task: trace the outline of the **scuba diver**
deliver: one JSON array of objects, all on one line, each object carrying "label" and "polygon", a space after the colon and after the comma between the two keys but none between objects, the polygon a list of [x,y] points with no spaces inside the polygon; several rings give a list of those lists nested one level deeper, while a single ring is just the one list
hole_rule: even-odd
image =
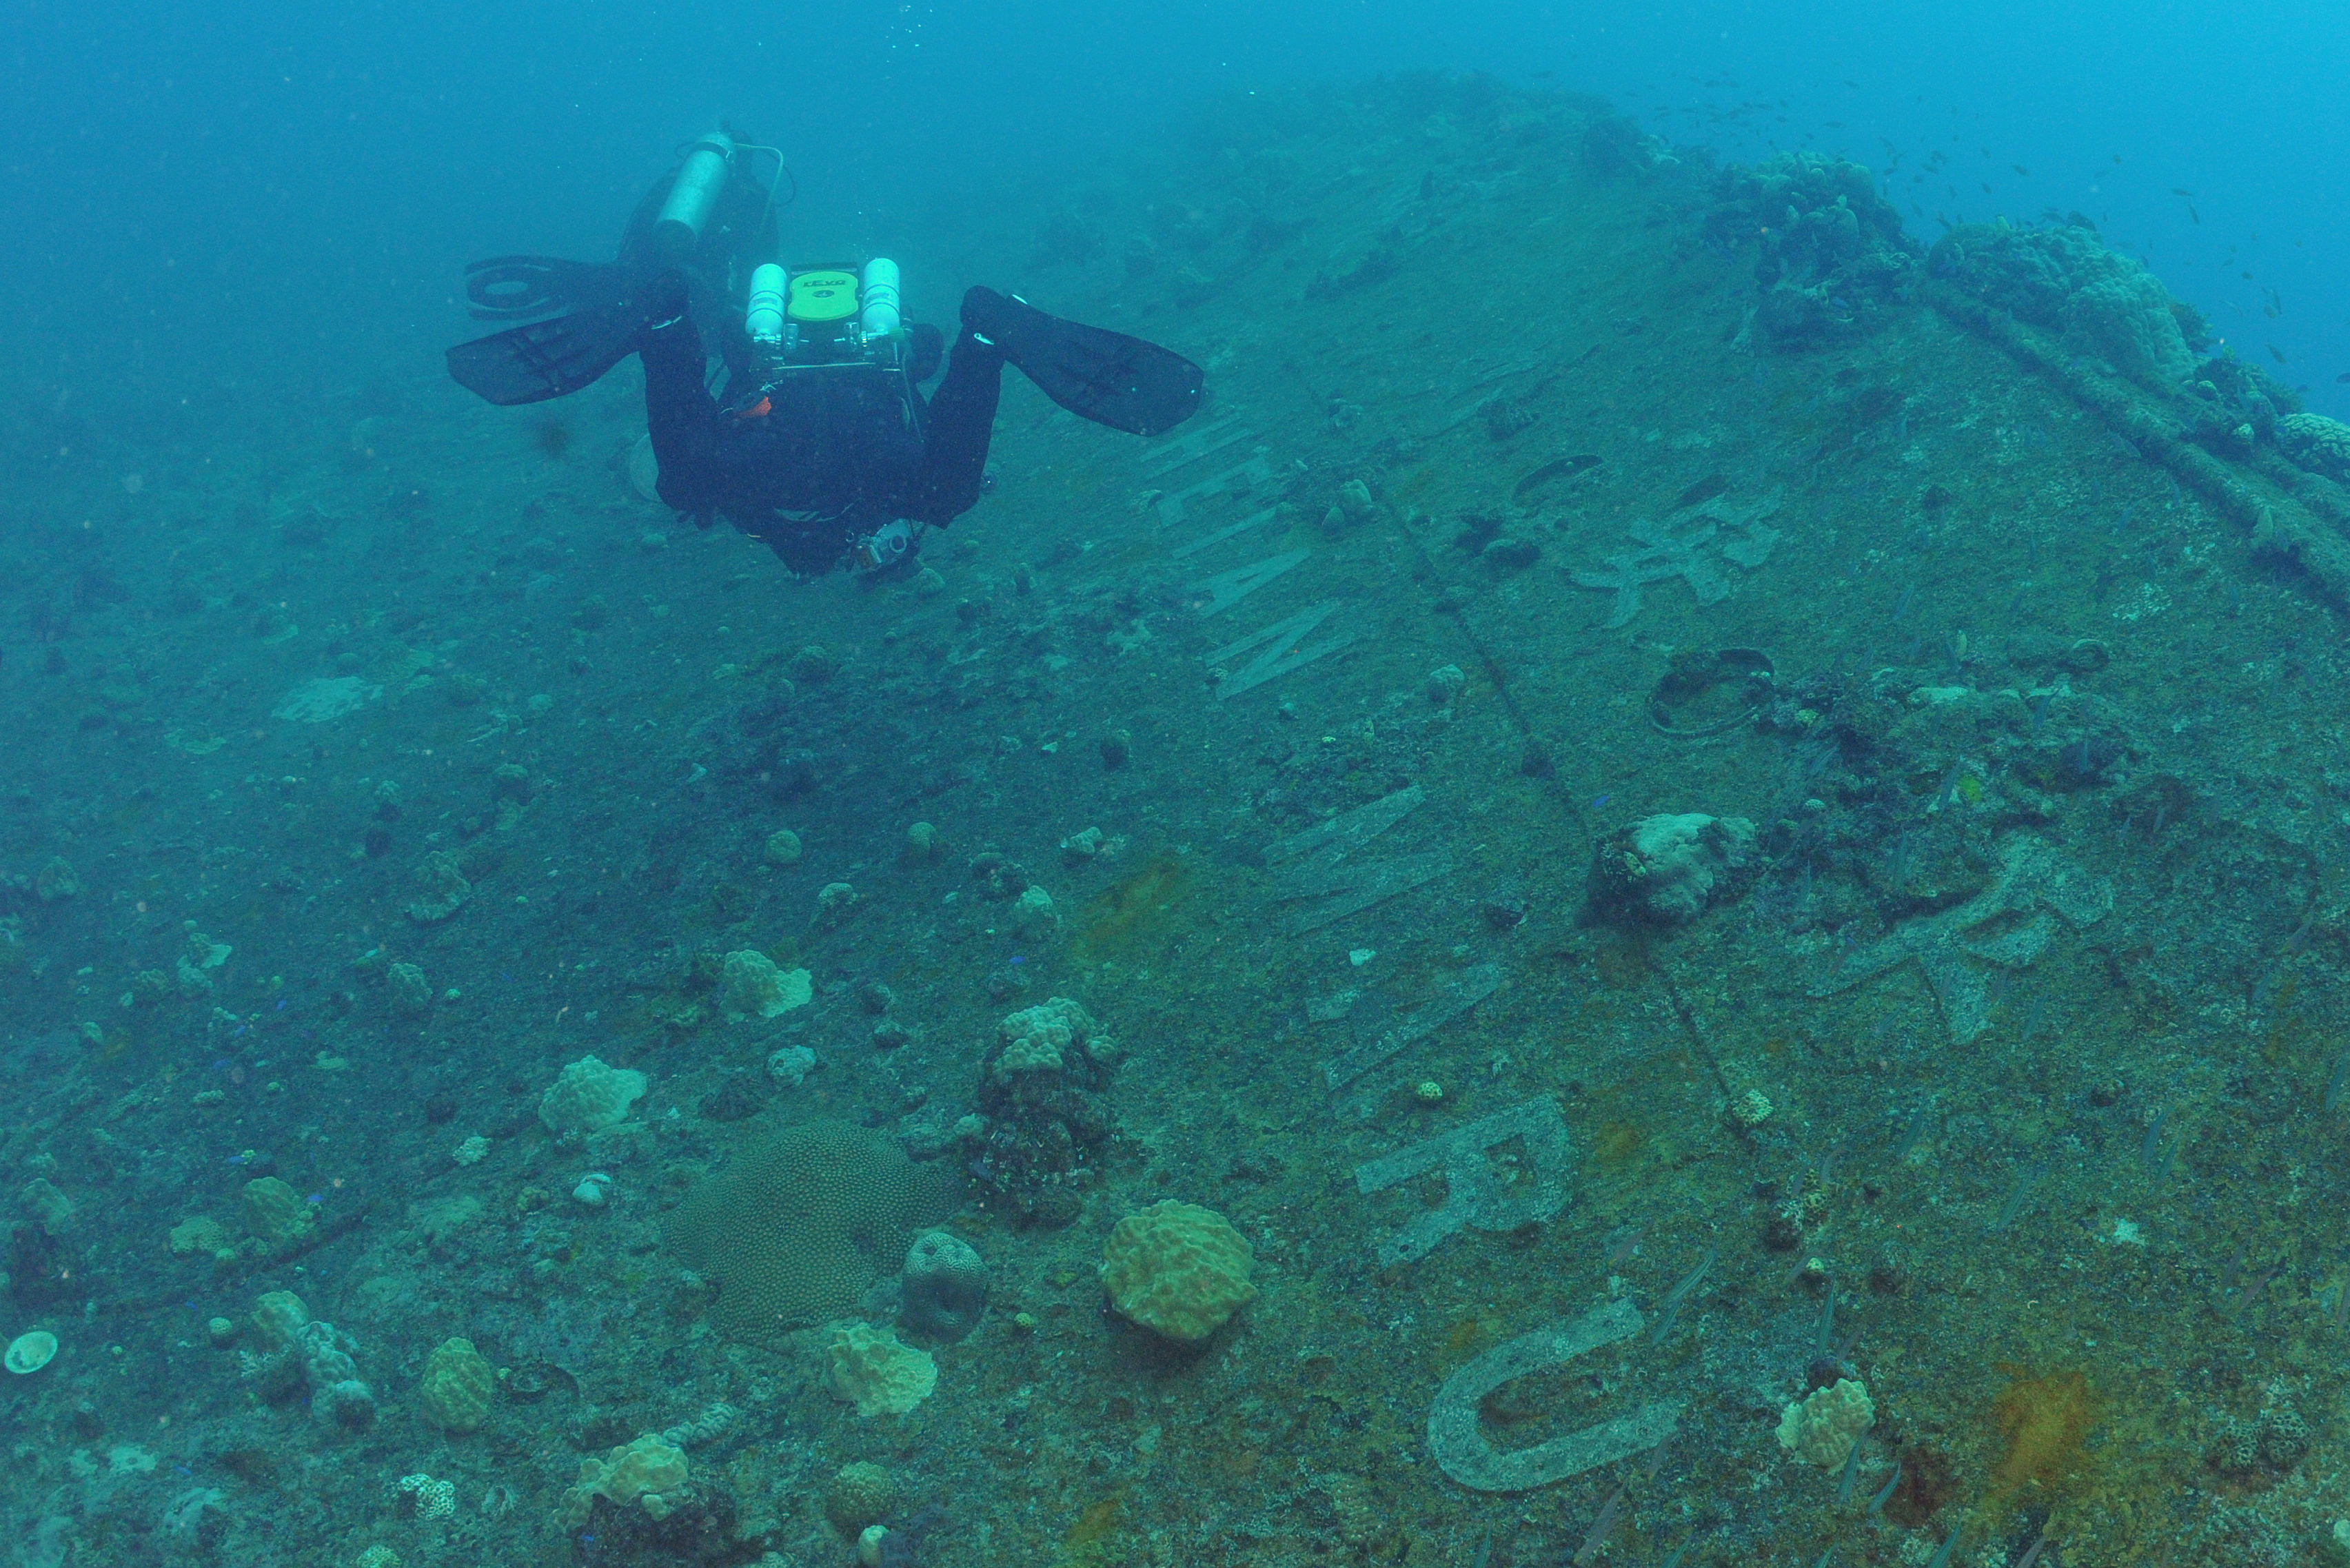
[{"label": "scuba diver", "polygon": [[[640,355],[660,499],[704,527],[720,516],[769,546],[795,575],[822,576],[847,558],[864,571],[910,566],[923,526],[942,526],[979,500],[1004,364],[1017,368],[1054,401],[1092,421],[1148,437],[1175,427],[1201,406],[1204,375],[1190,359],[1131,337],[1064,320],[983,286],[967,291],[951,357],[939,327],[903,322],[894,262],[786,267],[779,264],[773,185],[755,177],[755,158],[782,156],[723,129],[700,139],[638,205],[612,265],[530,256],[493,257],[465,269],[473,317],[525,323],[447,350],[451,376],[491,403],[510,407],[565,396],[592,383],[629,353]],[[929,397],[920,390],[945,359],[946,376]],[[711,360],[719,360],[723,379],[713,396]]]}]

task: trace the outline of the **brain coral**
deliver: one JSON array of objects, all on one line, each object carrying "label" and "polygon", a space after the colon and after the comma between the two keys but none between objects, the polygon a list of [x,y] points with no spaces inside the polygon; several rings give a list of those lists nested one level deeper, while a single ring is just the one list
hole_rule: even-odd
[{"label": "brain coral", "polygon": [[2321,415],[2303,412],[2286,416],[2276,425],[2276,440],[2287,454],[2302,466],[2341,479],[2350,479],[2350,427]]},{"label": "brain coral", "polygon": [[976,1250],[959,1238],[941,1231],[930,1231],[916,1238],[908,1252],[901,1278],[900,1322],[919,1334],[947,1341],[961,1340],[972,1331],[983,1313],[991,1283],[986,1265]]},{"label": "brain coral", "polygon": [[854,1536],[866,1526],[887,1518],[896,1500],[898,1485],[889,1470],[870,1461],[858,1461],[842,1468],[828,1487],[824,1503],[827,1516],[844,1534]]},{"label": "brain coral", "polygon": [[1205,1208],[1167,1199],[1118,1221],[1106,1245],[1099,1275],[1120,1315],[1171,1339],[1187,1342],[1203,1341],[1257,1293],[1249,1278],[1253,1262],[1252,1246],[1220,1215]]},{"label": "brain coral", "polygon": [[552,1085],[541,1095],[539,1118],[548,1129],[556,1133],[599,1131],[625,1119],[633,1102],[646,1092],[646,1075],[634,1070],[611,1068],[591,1054],[566,1066]]},{"label": "brain coral", "polygon": [[946,1213],[948,1173],[934,1166],[916,1166],[897,1146],[875,1133],[839,1123],[817,1121],[789,1127],[741,1152],[730,1166],[702,1180],[666,1221],[665,1240],[688,1263],[719,1287],[712,1316],[722,1329],[737,1337],[761,1340],[785,1329],[851,1311],[877,1275],[876,1260],[899,1258],[911,1232]]}]

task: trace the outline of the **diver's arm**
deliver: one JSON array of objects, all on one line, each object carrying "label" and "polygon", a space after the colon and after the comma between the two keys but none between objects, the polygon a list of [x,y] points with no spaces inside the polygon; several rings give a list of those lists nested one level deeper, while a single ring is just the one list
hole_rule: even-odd
[{"label": "diver's arm", "polygon": [[908,519],[941,527],[974,504],[980,496],[1000,391],[1004,354],[998,347],[966,328],[954,346],[946,376],[929,401],[922,467],[912,486],[903,512]]}]

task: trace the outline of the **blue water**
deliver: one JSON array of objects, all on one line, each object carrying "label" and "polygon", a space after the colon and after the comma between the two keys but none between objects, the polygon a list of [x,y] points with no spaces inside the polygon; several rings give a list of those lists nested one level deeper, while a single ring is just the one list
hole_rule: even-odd
[{"label": "blue water", "polygon": [[[1147,138],[1165,110],[1211,92],[1427,67],[1482,69],[1608,94],[1661,132],[1744,158],[1794,145],[1838,151],[1882,171],[1896,149],[1904,216],[1930,242],[1938,222],[2082,211],[2320,411],[2350,412],[2350,305],[2342,284],[2350,246],[2350,148],[2339,135],[2350,72],[2350,22],[2335,5],[2267,0],[2227,7],[2108,1],[1893,7],[1851,0],[1630,6],[1207,4],[1126,8],[1063,0],[966,5],[647,6],[618,4],[87,5],[36,0],[13,6],[5,46],[5,182],[0,182],[0,287],[14,306],[0,334],[16,373],[105,406],[259,376],[329,388],[463,334],[450,283],[463,259],[507,250],[605,255],[621,214],[682,142],[724,114],[789,149],[806,229],[857,232],[1050,172],[1073,157]],[[1933,150],[1950,153],[1948,178],[1902,184]]]},{"label": "blue water", "polygon": [[[0,44],[0,1431],[25,1434],[0,1489],[0,1568],[740,1563],[845,1563],[869,1522],[896,1568],[1599,1563],[2002,1563],[2285,1564],[2349,1536],[2329,1386],[2350,1304],[2340,1245],[2346,780],[2327,720],[2350,709],[2339,660],[2350,459],[2224,361],[2199,391],[2145,384],[2168,302],[2080,285],[2006,337],[2034,255],[2098,265],[2083,217],[2314,410],[2350,416],[2348,24],[2314,5],[1256,4],[303,1],[200,6],[16,0]],[[953,363],[1003,381],[983,498],[896,572],[795,578],[724,505],[698,517],[646,421],[692,387],[691,337],[644,331],[630,363],[559,403],[493,410],[445,377],[469,260],[515,253],[608,258],[638,199],[720,119],[785,154],[783,260],[900,259],[910,320],[952,325],[962,288],[985,282],[1196,359],[1182,425],[1083,424],[1005,333]],[[573,1486],[644,1443],[692,1454],[691,1512]],[[897,1312],[937,1380],[847,1340]],[[941,1216],[987,1270],[898,1251]],[[1640,1408],[1630,1456],[1551,1439]],[[1160,1300],[1139,1231],[1202,1269]],[[848,1464],[894,1472],[894,1500],[842,1499]],[[743,412],[799,434],[779,379]],[[1575,1464],[1522,1488],[1506,1446]]]}]

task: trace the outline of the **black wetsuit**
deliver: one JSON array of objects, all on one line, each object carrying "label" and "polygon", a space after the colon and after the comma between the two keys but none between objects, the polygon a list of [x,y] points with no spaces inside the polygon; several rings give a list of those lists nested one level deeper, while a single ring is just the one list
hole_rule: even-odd
[{"label": "black wetsuit", "polygon": [[768,395],[762,411],[741,416],[723,410],[706,388],[703,346],[691,318],[681,316],[647,332],[641,343],[649,423],[662,502],[704,524],[719,515],[769,546],[794,572],[813,576],[830,570],[856,540],[898,518],[941,526],[974,504],[980,495],[1001,385],[1003,351],[965,331],[955,345],[945,378],[928,400],[898,373],[865,369],[787,374]]}]

